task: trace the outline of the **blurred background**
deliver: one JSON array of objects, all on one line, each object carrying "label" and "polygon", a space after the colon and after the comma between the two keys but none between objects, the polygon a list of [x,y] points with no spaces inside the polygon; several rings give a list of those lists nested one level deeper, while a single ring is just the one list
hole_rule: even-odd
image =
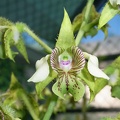
[{"label": "blurred background", "polygon": [[[65,8],[67,11],[72,21],[77,14],[80,13],[86,4],[87,0],[33,0],[2,0],[0,3],[0,16],[8,19],[14,22],[23,22],[27,24],[41,39],[51,47],[54,48],[55,43],[59,32],[60,27],[63,17],[63,9]],[[27,83],[27,79],[35,72],[35,68],[34,66],[36,61],[46,54],[41,46],[36,43],[27,33],[24,33],[25,43],[27,47],[28,57],[29,55],[30,64],[26,63],[24,59],[20,55],[16,57],[16,61],[17,67],[12,61],[8,60],[0,60],[0,77],[1,81],[0,82],[0,86],[1,90],[6,90],[9,84],[11,71],[12,72],[13,71],[25,88],[25,89],[29,89],[31,92],[34,87],[34,85],[30,83]],[[103,68],[110,64],[119,54],[120,56],[120,27],[118,27],[120,22],[120,16],[116,15],[113,19],[109,21],[108,35],[107,39],[104,40],[104,35],[102,31],[99,31],[97,35],[93,37],[88,36],[87,38],[83,38],[83,39],[80,45],[80,48],[99,57],[100,63],[101,61],[100,67]],[[89,118],[88,120],[98,120],[102,117],[108,115],[113,116],[118,112],[120,112],[120,101],[117,99],[113,99],[110,95],[110,87],[106,86],[96,97],[95,99],[91,104],[91,109],[88,110],[88,114],[87,114]],[[77,117],[81,117],[78,111],[80,110],[80,106],[79,105],[75,111],[68,110],[66,115],[61,113],[56,116],[55,120],[67,120],[65,119],[73,120]],[[95,0],[94,4],[98,12],[101,12],[102,9],[107,1],[108,0]],[[87,97],[89,98],[89,93],[87,93]],[[97,48],[96,50],[96,46],[98,46]]]}]

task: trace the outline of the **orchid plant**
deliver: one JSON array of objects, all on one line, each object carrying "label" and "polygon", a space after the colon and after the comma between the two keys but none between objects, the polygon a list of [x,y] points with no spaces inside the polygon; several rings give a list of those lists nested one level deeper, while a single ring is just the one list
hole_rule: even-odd
[{"label": "orchid plant", "polygon": [[[5,18],[0,17],[0,58],[3,59],[9,58],[11,60],[15,62],[14,58],[18,53],[18,51],[20,52],[27,62],[29,62],[28,57],[25,46],[24,41],[23,33],[26,32],[47,51],[47,55],[39,60],[37,60],[35,65],[36,69],[35,73],[27,81],[35,83],[36,90],[38,98],[39,99],[43,98],[45,93],[44,91],[51,82],[52,84],[52,92],[49,91],[47,94],[49,93],[50,101],[47,109],[44,114],[44,117],[40,114],[43,117],[39,117],[40,108],[38,102],[35,98],[31,93],[26,92],[19,82],[17,80],[12,72],[10,86],[6,93],[0,96],[0,100],[4,102],[0,102],[0,118],[7,120],[7,119],[14,120],[18,120],[22,119],[24,115],[19,112],[23,108],[27,109],[34,120],[40,120],[41,118],[44,120],[49,120],[52,113],[56,104],[57,99],[65,99],[63,100],[69,99],[69,96],[73,98],[76,102],[84,98],[86,85],[87,87],[88,85],[90,93],[90,97],[89,102],[91,102],[99,92],[101,90],[107,85],[111,85],[112,96],[120,99],[120,95],[118,94],[120,91],[120,69],[119,65],[120,61],[120,56],[109,66],[104,70],[99,69],[99,62],[97,57],[87,52],[82,50],[79,45],[83,37],[85,37],[89,35],[94,37],[97,33],[100,28],[105,34],[105,39],[107,36],[108,21],[114,17],[115,15],[120,13],[119,6],[120,0],[109,0],[103,9],[101,14],[97,12],[93,4],[94,0],[88,0],[87,4],[81,13],[76,16],[72,23],[68,14],[64,8],[64,16],[56,43],[54,49],[52,49],[46,44],[37,36],[30,29],[26,24],[20,22],[14,23],[10,21]],[[17,53],[12,47],[17,47]],[[16,112],[18,115],[17,117],[16,114],[12,114]],[[9,111],[13,111],[12,113]]]}]

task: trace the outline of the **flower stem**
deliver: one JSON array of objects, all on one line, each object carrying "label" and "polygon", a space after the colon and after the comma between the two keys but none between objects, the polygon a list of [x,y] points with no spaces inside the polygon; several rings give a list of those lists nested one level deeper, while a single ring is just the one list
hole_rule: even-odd
[{"label": "flower stem", "polygon": [[50,118],[53,112],[54,108],[56,104],[57,99],[58,97],[54,95],[54,96],[49,105],[44,117],[43,120],[50,120]]},{"label": "flower stem", "polygon": [[86,25],[88,22],[91,10],[94,0],[88,0],[85,13],[84,18],[84,19],[81,25],[78,33],[75,41],[76,41],[76,45],[78,46],[83,37],[84,33],[84,30],[83,32],[82,27]]},{"label": "flower stem", "polygon": [[21,96],[30,114],[34,120],[40,120],[40,117],[39,119],[34,110],[34,108],[32,108],[31,104],[28,99],[26,95],[23,93],[21,93]]},{"label": "flower stem", "polygon": [[87,120],[87,104],[86,93],[83,98],[82,110],[83,114],[83,120]]},{"label": "flower stem", "polygon": [[25,27],[24,30],[31,36],[32,36],[33,39],[37,42],[49,53],[53,52],[52,51],[52,49],[46,44],[33,32],[27,27]]}]

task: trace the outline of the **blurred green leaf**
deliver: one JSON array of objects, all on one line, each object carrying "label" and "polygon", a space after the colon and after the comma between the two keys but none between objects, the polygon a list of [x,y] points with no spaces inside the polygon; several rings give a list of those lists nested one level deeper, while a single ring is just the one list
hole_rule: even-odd
[{"label": "blurred green leaf", "polygon": [[4,104],[0,102],[0,120],[21,120],[21,119],[17,117],[19,116],[16,116],[16,112],[15,109],[14,109],[8,105],[4,105]]},{"label": "blurred green leaf", "polygon": [[[86,8],[86,6],[83,10],[82,13],[78,14],[74,19],[72,24],[74,25],[72,26],[73,28],[74,33],[76,33],[78,30],[79,32],[80,26],[81,28],[84,32],[84,37],[91,36],[91,37],[95,36],[98,32],[98,26],[100,15],[101,14],[97,12],[93,4],[90,14],[90,16],[88,22],[88,24],[84,25],[86,26],[81,27],[82,22],[85,20],[84,16]],[[108,29],[108,25],[106,25],[101,28],[101,29],[104,33],[105,34],[105,38],[106,38],[108,34],[107,35]]]},{"label": "blurred green leaf", "polygon": [[57,42],[56,43],[56,47],[64,49],[70,48],[70,47],[75,45],[74,37],[71,23],[70,19],[65,9],[64,12],[64,16],[60,30]]},{"label": "blurred green leaf", "polygon": [[[24,41],[22,37],[22,32],[24,32],[24,27],[27,26],[23,23],[18,22],[15,24],[14,24],[10,21],[6,20],[8,19],[2,18],[0,16],[0,36],[1,46],[0,51],[1,49],[0,54],[1,52],[0,57],[1,58],[8,58],[14,61],[14,58],[18,53],[12,50],[12,47],[14,47],[14,45],[23,56],[27,62],[29,62],[28,57],[25,46],[23,41]],[[7,28],[4,28],[5,27]]]},{"label": "blurred green leaf", "polygon": [[120,99],[120,84],[119,86],[117,85],[115,86],[113,86],[111,90],[112,94],[112,97],[118,97],[116,98]]},{"label": "blurred green leaf", "polygon": [[[18,81],[14,75],[13,73],[11,76],[11,82],[9,88],[5,94],[5,97],[3,93],[2,98],[4,98],[4,100],[3,105],[5,106],[9,106],[15,110],[15,115],[18,117],[23,118],[25,116],[26,110],[27,109],[30,113],[31,115],[31,111],[28,107],[28,104],[25,103],[29,103],[31,107],[34,111],[37,116],[39,116],[39,107],[37,101],[35,100],[35,96],[31,94],[26,92],[26,90],[24,90],[22,86]],[[26,102],[23,97],[24,95],[26,99]]]},{"label": "blurred green leaf", "polygon": [[103,118],[100,120],[112,120],[114,119],[110,118],[106,117],[108,118]]},{"label": "blurred green leaf", "polygon": [[[93,100],[95,96],[101,89],[107,85],[110,80],[108,81],[104,79],[98,79],[98,77],[95,81],[95,86],[94,91],[91,91],[91,102]],[[104,72],[109,76],[117,69],[118,69],[120,73],[120,64],[119,66],[120,62],[120,57],[119,57],[113,61],[109,66],[105,68]],[[113,89],[114,91],[113,95],[116,95],[117,98],[117,92],[118,94],[117,89],[119,91],[118,87]],[[118,81],[117,84],[118,86],[120,83],[120,81]]]},{"label": "blurred green leaf", "polygon": [[120,113],[115,117],[114,118],[108,117],[103,118],[100,120],[120,120]]},{"label": "blurred green leaf", "polygon": [[[83,30],[86,32],[88,32],[90,29],[91,28],[97,24],[99,19],[99,15],[100,16],[98,12],[96,10],[93,4],[90,14],[90,17],[87,25],[85,26],[83,26]],[[74,25],[72,26],[73,28],[74,33],[78,31],[83,21],[85,16],[84,16],[86,9],[86,7],[85,7],[82,12],[83,13],[78,14],[74,19],[72,23]]]},{"label": "blurred green leaf", "polygon": [[119,13],[119,9],[116,9],[111,6],[109,2],[108,2],[103,9],[100,17],[98,28],[100,29],[102,27],[111,19],[117,14]]}]

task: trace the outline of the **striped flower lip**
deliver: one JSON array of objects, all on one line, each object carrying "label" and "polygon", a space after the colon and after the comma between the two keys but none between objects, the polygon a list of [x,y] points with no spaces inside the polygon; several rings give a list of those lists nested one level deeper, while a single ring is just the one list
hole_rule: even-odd
[{"label": "striped flower lip", "polygon": [[85,63],[85,59],[83,54],[81,50],[77,47],[73,47],[67,50],[63,50],[59,48],[55,48],[52,52],[50,59],[52,69],[58,72],[62,71],[66,72],[71,71],[78,72],[84,67]]}]

